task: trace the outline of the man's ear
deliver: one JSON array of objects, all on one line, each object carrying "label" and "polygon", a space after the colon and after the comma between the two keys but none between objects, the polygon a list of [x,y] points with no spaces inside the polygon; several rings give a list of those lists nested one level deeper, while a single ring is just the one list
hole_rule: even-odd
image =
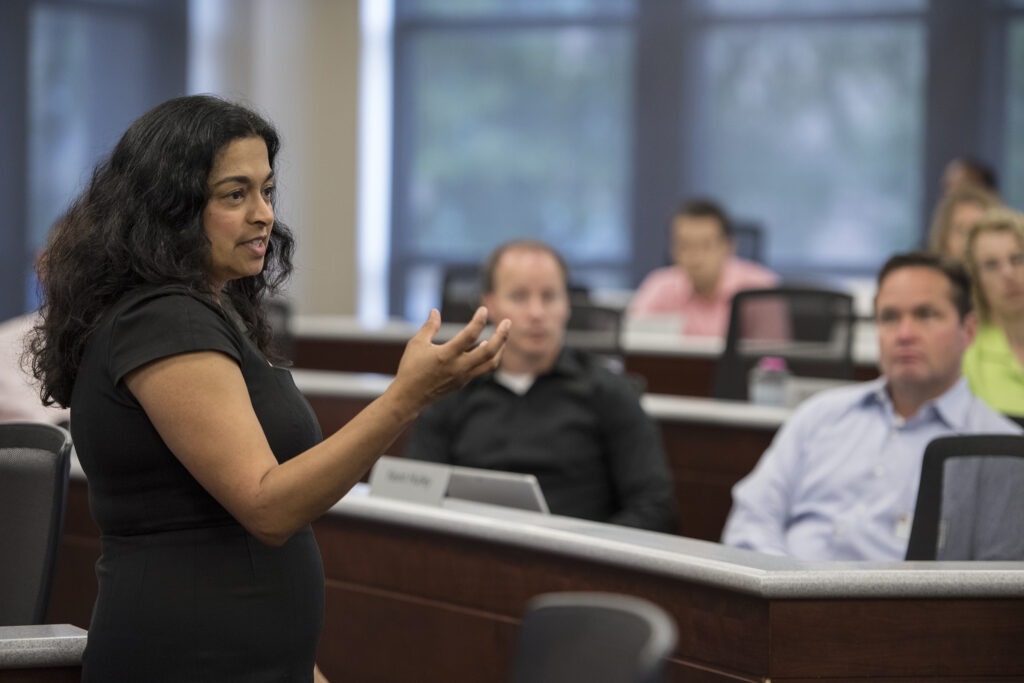
[{"label": "man's ear", "polygon": [[493,312],[495,299],[493,292],[489,293],[486,293],[481,296],[481,304],[487,308],[488,314],[488,323],[495,323],[495,317]]},{"label": "man's ear", "polygon": [[978,319],[976,312],[970,311],[963,317],[963,325],[969,346],[973,342],[977,331]]}]

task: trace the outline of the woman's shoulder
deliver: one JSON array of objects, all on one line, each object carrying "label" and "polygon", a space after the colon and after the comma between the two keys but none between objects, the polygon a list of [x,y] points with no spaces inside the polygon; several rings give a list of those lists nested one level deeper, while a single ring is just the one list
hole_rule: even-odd
[{"label": "woman's shoulder", "polygon": [[143,308],[173,308],[177,307],[194,308],[204,308],[216,312],[219,308],[211,299],[192,288],[182,284],[167,284],[138,287],[125,293],[111,306],[111,311],[118,312]]},{"label": "woman's shoulder", "polygon": [[198,350],[220,350],[237,359],[241,357],[243,345],[242,336],[225,312],[214,302],[203,295],[183,285],[163,285],[138,289],[123,296],[111,308],[101,328],[101,336],[113,359],[124,358],[129,365],[145,360],[153,360],[159,357]]},{"label": "woman's shoulder", "polygon": [[108,331],[122,331],[126,328],[136,329],[140,326],[148,328],[168,326],[175,328],[199,326],[204,327],[232,327],[229,317],[216,303],[206,296],[187,286],[175,284],[142,287],[129,291],[116,300],[103,317],[100,326]]}]

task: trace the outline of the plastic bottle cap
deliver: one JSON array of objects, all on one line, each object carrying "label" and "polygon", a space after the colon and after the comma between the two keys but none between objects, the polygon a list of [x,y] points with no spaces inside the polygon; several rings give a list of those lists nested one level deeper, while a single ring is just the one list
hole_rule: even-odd
[{"label": "plastic bottle cap", "polygon": [[778,357],[764,357],[759,360],[758,367],[764,370],[772,371],[785,370],[786,368],[786,363],[784,358]]}]

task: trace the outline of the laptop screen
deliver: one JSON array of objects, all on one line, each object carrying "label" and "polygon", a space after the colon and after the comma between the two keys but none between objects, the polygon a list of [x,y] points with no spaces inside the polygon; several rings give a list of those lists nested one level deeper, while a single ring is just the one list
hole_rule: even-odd
[{"label": "laptop screen", "polygon": [[447,492],[447,497],[538,512],[548,514],[549,510],[535,475],[488,470],[456,466],[452,466]]}]

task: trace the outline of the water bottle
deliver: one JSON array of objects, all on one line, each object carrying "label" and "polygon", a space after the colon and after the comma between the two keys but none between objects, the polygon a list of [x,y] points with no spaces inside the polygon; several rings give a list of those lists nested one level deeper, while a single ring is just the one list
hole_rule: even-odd
[{"label": "water bottle", "polygon": [[790,373],[787,368],[785,359],[778,357],[764,357],[751,369],[748,380],[748,394],[750,402],[761,405],[784,407],[786,403],[786,388]]}]

